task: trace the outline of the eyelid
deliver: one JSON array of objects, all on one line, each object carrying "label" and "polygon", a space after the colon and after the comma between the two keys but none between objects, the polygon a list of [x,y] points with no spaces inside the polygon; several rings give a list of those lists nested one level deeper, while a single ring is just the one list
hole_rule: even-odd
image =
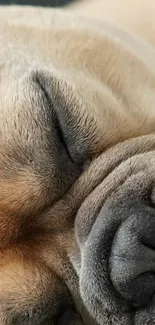
[{"label": "eyelid", "polygon": [[67,144],[65,140],[65,136],[64,135],[61,127],[58,120],[56,122],[56,128],[58,135],[60,141],[65,149],[70,160],[74,163],[70,154]]}]

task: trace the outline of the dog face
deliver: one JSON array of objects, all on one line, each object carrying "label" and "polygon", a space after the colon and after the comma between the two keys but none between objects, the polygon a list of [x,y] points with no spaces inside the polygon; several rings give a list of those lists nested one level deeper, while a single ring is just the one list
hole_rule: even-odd
[{"label": "dog face", "polygon": [[[0,242],[1,248],[1,252],[0,317],[2,324],[56,324],[61,317],[62,311],[67,309],[72,303],[69,292],[64,282],[54,271],[50,270],[38,256],[39,252],[40,244],[36,243],[39,236],[41,241],[49,237],[49,230],[41,227],[42,219],[39,223],[38,215],[49,206],[62,197],[77,177],[80,171],[80,167],[75,164],[71,160],[61,137],[52,106],[49,111],[49,104],[48,99],[38,83],[37,79],[37,75],[29,73],[18,82],[18,77],[16,83],[14,71],[8,88],[9,77],[7,69],[1,73],[2,78],[1,99],[0,108],[2,116],[1,122],[0,169],[0,183],[1,189],[0,208],[1,238]],[[54,237],[49,245],[53,247],[54,256],[59,251],[59,247],[55,250]],[[3,80],[3,72],[5,76]],[[43,161],[46,161],[45,166]],[[52,234],[50,230],[51,239]]]},{"label": "dog face", "polygon": [[[40,9],[35,16],[35,9],[5,8],[0,10],[1,21],[0,110],[1,115],[0,126],[1,139],[0,148],[0,294],[0,320],[3,325],[21,324],[28,325],[95,324],[117,324],[138,325],[154,319],[152,303],[145,309],[140,309],[150,302],[153,293],[154,265],[146,267],[146,261],[152,261],[152,252],[148,246],[153,245],[153,209],[154,159],[153,154],[155,141],[153,136],[147,136],[154,132],[154,51],[146,45],[116,29],[105,25],[94,26],[91,22],[79,21],[62,13]],[[28,26],[26,20],[28,16],[34,18],[32,25]],[[40,28],[41,21],[45,21],[44,27]],[[146,216],[142,224],[141,215]]]}]

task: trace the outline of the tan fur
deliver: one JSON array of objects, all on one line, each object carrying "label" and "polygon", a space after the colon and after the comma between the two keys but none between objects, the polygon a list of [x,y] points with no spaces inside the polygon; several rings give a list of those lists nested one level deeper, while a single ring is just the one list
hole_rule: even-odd
[{"label": "tan fur", "polygon": [[75,11],[79,15],[102,21],[106,21],[108,22],[126,29],[131,32],[133,32],[154,45],[155,45],[155,23],[154,19],[155,11],[155,5],[154,0],[125,0],[127,1],[119,0],[108,0],[110,1],[102,0],[77,0],[70,3],[64,9],[69,10]]},{"label": "tan fur", "polygon": [[[86,278],[85,271],[85,246],[95,218],[101,208],[133,174],[143,178],[143,184],[146,189],[150,181],[154,181],[154,158],[152,154],[155,148],[155,112],[154,108],[155,98],[155,50],[143,40],[107,23],[93,22],[59,10],[37,8],[5,7],[0,7],[0,117],[0,249],[0,320],[2,325],[24,324],[27,314],[33,325],[57,325],[56,316],[60,318],[62,313],[74,303],[79,314],[74,320],[74,324],[113,324],[115,318],[117,324],[130,325],[130,313],[124,314],[118,303],[122,315],[117,317],[114,312],[103,315],[93,298],[89,295],[93,302],[92,306],[82,286]],[[73,325],[73,319],[68,319],[66,325]],[[150,160],[152,166],[148,172]],[[145,168],[147,172],[144,178]]]}]

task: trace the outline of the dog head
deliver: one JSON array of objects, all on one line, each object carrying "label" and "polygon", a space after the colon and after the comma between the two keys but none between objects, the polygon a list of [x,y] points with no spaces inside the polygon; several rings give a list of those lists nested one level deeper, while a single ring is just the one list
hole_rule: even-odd
[{"label": "dog head", "polygon": [[[51,325],[91,323],[108,324],[141,324],[154,311],[150,301],[154,290],[153,264],[145,266],[152,258],[152,248],[145,248],[153,245],[153,209],[149,198],[153,197],[154,167],[153,153],[155,140],[153,136],[144,136],[154,131],[154,59],[154,51],[141,42],[114,28],[76,19],[62,13],[43,9],[36,9],[7,8],[0,9],[1,23],[0,104],[0,124],[0,266],[0,320],[3,325],[21,324],[28,325]],[[29,25],[25,22],[28,16],[34,19]],[[149,308],[140,309],[150,303]]]}]

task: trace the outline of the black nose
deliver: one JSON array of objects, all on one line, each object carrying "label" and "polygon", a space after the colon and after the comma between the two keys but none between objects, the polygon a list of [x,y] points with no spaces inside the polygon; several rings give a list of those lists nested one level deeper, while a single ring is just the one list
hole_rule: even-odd
[{"label": "black nose", "polygon": [[131,304],[136,307],[141,307],[147,304],[151,299],[155,291],[155,211],[153,207],[151,207],[145,203],[141,203],[138,205],[133,207],[130,212],[130,216],[122,223],[116,234],[112,245],[110,261],[110,276],[113,284],[117,291]]}]

